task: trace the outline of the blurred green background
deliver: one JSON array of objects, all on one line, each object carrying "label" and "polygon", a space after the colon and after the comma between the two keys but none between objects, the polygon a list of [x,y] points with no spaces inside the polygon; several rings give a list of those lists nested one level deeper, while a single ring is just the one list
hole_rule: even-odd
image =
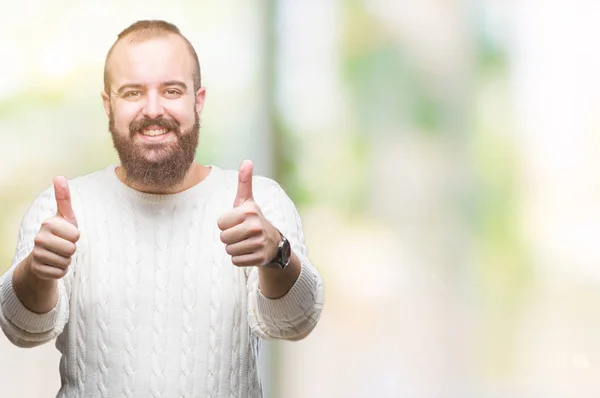
[{"label": "blurred green background", "polygon": [[[311,336],[302,342],[268,344],[262,364],[266,398],[474,397],[596,397],[600,395],[600,249],[599,128],[600,116],[600,52],[597,47],[599,4],[580,1],[426,0],[216,1],[23,1],[5,4],[0,26],[0,132],[2,139],[0,162],[0,272],[10,267],[21,217],[35,196],[59,174],[72,178],[117,162],[100,97],[104,57],[119,31],[138,19],[157,18],[176,23],[197,49],[207,92],[197,160],[235,169],[244,158],[254,159],[256,173],[276,178],[295,201],[302,216],[311,257],[326,279],[326,303],[321,322]],[[12,347],[2,335],[0,339],[0,383],[3,397],[51,397],[58,389],[57,351],[50,345],[27,351]]]}]

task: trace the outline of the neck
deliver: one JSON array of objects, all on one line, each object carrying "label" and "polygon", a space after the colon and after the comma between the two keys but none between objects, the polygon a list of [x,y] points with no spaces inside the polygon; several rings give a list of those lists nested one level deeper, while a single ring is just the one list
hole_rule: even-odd
[{"label": "neck", "polygon": [[134,189],[140,192],[152,194],[175,194],[186,190],[196,185],[206,178],[210,172],[210,168],[194,162],[192,162],[182,182],[172,187],[156,186],[146,186],[127,180],[126,170],[122,166],[118,166],[115,171],[117,176],[121,182],[133,189]]}]

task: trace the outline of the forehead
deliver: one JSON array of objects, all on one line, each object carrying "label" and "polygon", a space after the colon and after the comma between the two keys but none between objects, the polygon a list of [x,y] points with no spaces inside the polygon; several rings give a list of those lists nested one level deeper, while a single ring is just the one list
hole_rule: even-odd
[{"label": "forehead", "polygon": [[133,83],[153,86],[165,81],[176,80],[187,82],[193,80],[194,64],[192,55],[183,39],[175,35],[168,35],[137,41],[131,41],[127,38],[119,41],[114,47],[107,66],[110,75],[113,88],[128,83]]}]

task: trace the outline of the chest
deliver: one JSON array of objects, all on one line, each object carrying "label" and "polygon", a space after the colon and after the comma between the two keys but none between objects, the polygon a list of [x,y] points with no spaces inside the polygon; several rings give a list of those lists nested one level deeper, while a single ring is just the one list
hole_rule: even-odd
[{"label": "chest", "polygon": [[131,324],[140,330],[164,330],[186,326],[194,328],[212,316],[214,322],[220,320],[227,322],[241,317],[245,303],[245,276],[243,270],[234,266],[221,241],[217,221],[220,212],[217,204],[206,203],[184,210],[168,207],[157,209],[124,209],[117,215],[104,211],[106,207],[95,209],[92,224],[86,224],[81,263],[77,264],[81,305],[86,314],[93,314],[94,319],[110,320],[114,326]]}]

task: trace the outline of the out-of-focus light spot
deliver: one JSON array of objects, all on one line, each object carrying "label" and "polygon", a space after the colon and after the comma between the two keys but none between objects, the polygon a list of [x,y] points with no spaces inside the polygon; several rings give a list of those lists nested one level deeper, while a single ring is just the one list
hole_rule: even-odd
[{"label": "out-of-focus light spot", "polygon": [[590,363],[586,355],[582,353],[574,353],[572,357],[572,363],[574,367],[581,369],[587,369],[590,367]]},{"label": "out-of-focus light spot", "polygon": [[27,71],[25,67],[23,52],[18,45],[18,41],[0,41],[0,53],[5,57],[5,61],[0,63],[0,75],[8,78],[0,79],[0,97],[4,97],[9,95],[20,87],[23,83]]},{"label": "out-of-focus light spot", "polygon": [[54,43],[43,51],[41,63],[42,73],[46,76],[52,79],[61,79],[67,76],[73,67],[73,61],[72,56],[66,47],[58,43]]}]

